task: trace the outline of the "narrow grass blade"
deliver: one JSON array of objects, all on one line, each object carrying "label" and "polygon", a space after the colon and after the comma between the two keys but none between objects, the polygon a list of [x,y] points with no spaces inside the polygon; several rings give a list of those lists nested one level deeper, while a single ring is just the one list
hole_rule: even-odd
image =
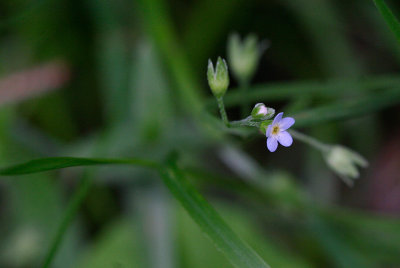
[{"label": "narrow grass blade", "polygon": [[147,30],[154,42],[170,72],[172,77],[176,84],[176,90],[185,109],[190,113],[196,117],[200,116],[202,112],[201,102],[203,98],[201,94],[202,91],[192,72],[191,67],[178,40],[170,14],[168,14],[168,4],[163,0],[138,0],[137,3],[138,12],[142,17]]},{"label": "narrow grass blade", "polygon": [[[338,98],[339,97],[348,96],[350,90],[358,89],[354,91],[355,95],[359,93],[369,93],[375,91],[394,87],[400,85],[400,77],[387,75],[383,76],[378,76],[360,79],[337,79],[324,81],[306,81],[284,82],[277,82],[252,86],[245,96],[240,95],[240,90],[233,89],[228,91],[224,98],[225,104],[228,108],[242,103],[243,102],[257,102],[264,101],[268,102],[301,98],[305,95],[316,97]],[[215,106],[215,98],[211,98],[207,101],[207,105],[211,106]]]},{"label": "narrow grass blade", "polygon": [[127,165],[136,165],[142,167],[157,169],[160,166],[156,163],[148,160],[134,158],[130,159],[112,159],[90,158],[61,157],[55,157],[51,158],[44,158],[32,160],[24,163],[0,169],[0,175],[18,175],[34,173],[46,171],[59,169],[69,167],[87,166],[100,165],[114,164]]},{"label": "narrow grass blade", "polygon": [[92,177],[86,175],[81,182],[80,185],[74,194],[70,202],[69,203],[60,225],[47,253],[42,268],[49,268],[61,244],[65,234],[72,221],[75,217],[82,203],[85,199],[91,187],[92,183]]},{"label": "narrow grass blade", "polygon": [[[54,158],[46,158],[33,160],[25,163],[5,168],[0,170],[0,175],[16,175],[27,174],[70,167],[99,165],[110,164],[126,164],[155,169],[159,170],[165,183],[174,196],[185,208],[195,221],[212,240],[215,244],[227,257],[232,264],[237,267],[270,267],[249,246],[239,239],[233,231],[226,224],[219,215],[208,203],[185,179],[180,171],[173,162],[166,168],[162,168],[161,165],[151,161],[140,159],[108,159],[86,158],[60,157]],[[69,205],[65,216],[49,251],[43,267],[49,266],[57,251],[70,222],[74,217],[80,205],[90,188],[91,180],[84,179]]]},{"label": "narrow grass blade", "polygon": [[[121,164],[134,165],[142,167],[157,169],[160,167],[157,163],[141,159],[109,159],[87,158],[59,157],[53,158],[45,158],[33,160],[24,163],[1,169],[0,171],[0,175],[17,175],[28,174],[64,168],[68,167],[87,166],[113,164]],[[59,226],[54,239],[51,244],[49,250],[46,255],[42,268],[46,268],[50,266],[61,244],[65,234],[71,222],[75,217],[81,205],[88,193],[92,184],[92,176],[86,174],[68,205],[67,209]]]},{"label": "narrow grass blade", "polygon": [[173,162],[170,162],[167,169],[163,170],[161,174],[164,181],[167,186],[176,199],[182,204],[192,218],[209,237],[220,251],[223,252],[228,259],[234,266],[240,268],[261,267],[269,267],[261,258],[257,253],[253,251],[250,247],[241,240],[235,234],[215,210],[186,179],[181,172]]},{"label": "narrow grass blade", "polygon": [[400,23],[397,19],[393,13],[383,0],[374,0],[374,2],[377,7],[379,11],[382,15],[387,24],[394,34],[400,45]]},{"label": "narrow grass blade", "polygon": [[378,110],[392,106],[400,103],[400,89],[396,88],[396,89],[387,90],[379,94],[374,94],[360,99],[356,99],[348,101],[339,102],[316,108],[293,115],[296,119],[295,127],[304,127],[322,123],[324,122],[348,118],[362,115],[374,112]]}]

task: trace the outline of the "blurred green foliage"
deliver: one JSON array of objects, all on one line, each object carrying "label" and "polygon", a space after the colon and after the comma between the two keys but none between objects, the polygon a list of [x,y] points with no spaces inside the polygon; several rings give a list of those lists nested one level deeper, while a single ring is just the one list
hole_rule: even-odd
[{"label": "blurred green foliage", "polygon": [[[372,0],[298,0],[276,1],[207,0],[177,1],[149,0],[125,1],[8,0],[0,2],[0,152],[2,166],[41,157],[64,156],[107,158],[141,157],[162,163],[172,150],[180,153],[179,163],[188,179],[203,193],[237,235],[246,242],[272,267],[398,267],[400,263],[400,223],[397,212],[386,215],[372,209],[369,186],[377,178],[374,171],[383,168],[378,160],[389,140],[398,140],[400,89],[400,47]],[[52,267],[232,267],[229,262],[166,191],[159,177],[152,172],[120,166],[67,169],[14,177],[3,177],[0,181],[0,267],[41,267],[57,234],[61,234]],[[317,154],[295,142],[291,148],[272,154],[267,151],[264,137],[240,130],[226,130],[212,114],[217,116],[215,101],[207,88],[206,73],[207,60],[226,55],[226,41],[231,32],[252,33],[271,42],[271,46],[262,56],[254,81],[243,97],[233,79],[225,99],[230,119],[239,119],[239,105],[264,101],[268,106],[281,109],[297,118],[296,126],[327,142],[345,144],[364,154],[372,164],[372,168],[365,171],[354,189],[348,190],[326,168]],[[37,67],[52,61],[62,62],[68,68],[56,76],[65,77],[44,93],[32,92],[54,80],[53,73],[29,73]],[[386,1],[396,16],[400,9],[397,1]],[[6,80],[18,73],[19,80]],[[66,234],[59,231],[64,223]]]}]

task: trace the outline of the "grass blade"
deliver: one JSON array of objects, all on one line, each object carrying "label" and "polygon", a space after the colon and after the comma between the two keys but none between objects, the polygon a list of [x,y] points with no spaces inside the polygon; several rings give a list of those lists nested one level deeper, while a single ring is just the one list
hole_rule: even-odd
[{"label": "grass blade", "polygon": [[295,115],[296,121],[295,127],[303,127],[318,124],[325,122],[363,115],[400,103],[400,89],[397,88],[388,90],[379,94],[375,94],[359,99],[357,99],[335,103],[320,107],[315,108],[307,111],[301,112]]},{"label": "grass blade", "polygon": [[393,13],[383,0],[374,0],[374,2],[378,9],[381,14],[388,25],[390,29],[391,29],[399,43],[400,45],[400,23],[396,18]]},{"label": "grass blade", "polygon": [[81,182],[79,186],[68,205],[66,212],[64,214],[63,218],[54,238],[46,255],[45,260],[41,268],[49,268],[61,244],[65,234],[72,221],[75,217],[82,203],[86,197],[91,187],[92,183],[92,177],[86,175]]},{"label": "grass blade", "polygon": [[0,169],[0,175],[21,175],[53,170],[65,168],[70,167],[89,166],[98,165],[117,164],[124,165],[135,165],[143,167],[155,169],[159,168],[159,165],[155,162],[147,160],[134,158],[130,159],[113,159],[91,158],[64,157],[63,157],[54,157],[50,158],[44,158],[32,160],[24,163]]},{"label": "grass blade", "polygon": [[234,266],[239,268],[254,267],[269,267],[256,252],[253,251],[250,247],[237,237],[235,233],[230,228],[223,220],[215,210],[197,191],[184,177],[182,173],[173,162],[169,164],[167,169],[162,171],[161,174],[164,181],[167,186],[176,199],[182,204],[192,218],[214,243],[219,250],[223,253]]},{"label": "grass blade", "polygon": [[[17,175],[28,174],[70,167],[87,166],[111,164],[120,164],[135,165],[148,168],[157,169],[160,167],[157,163],[141,159],[110,159],[88,158],[60,157],[56,157],[52,158],[45,158],[33,160],[24,163],[1,169],[0,171],[0,175]],[[49,268],[63,240],[65,234],[72,221],[75,217],[82,203],[86,197],[89,191],[93,181],[90,175],[86,174],[80,184],[69,203],[66,211],[58,228],[55,236],[46,255],[42,268]]]},{"label": "grass blade", "polygon": [[147,30],[154,41],[155,44],[165,62],[176,85],[176,89],[182,103],[187,111],[196,117],[200,116],[202,112],[201,102],[203,98],[201,94],[202,91],[192,72],[191,67],[178,40],[170,15],[167,11],[168,4],[163,0],[139,0],[137,3],[137,7],[139,12],[142,17]]},{"label": "grass blade", "polygon": [[[233,265],[240,268],[251,267],[269,267],[256,252],[253,251],[249,246],[239,239],[207,201],[200,195],[194,187],[189,184],[183,176],[181,171],[177,167],[173,161],[165,168],[154,162],[141,159],[113,159],[91,158],[55,157],[32,160],[24,163],[1,169],[0,175],[16,175],[27,174],[59,169],[68,167],[87,166],[111,164],[121,164],[132,165],[159,170],[164,182],[173,195],[184,207],[193,219],[210,238],[214,242],[218,249],[222,251]],[[85,178],[74,195],[70,203],[54,240],[46,257],[43,267],[49,267],[62,241],[63,236],[87,194],[90,188],[91,182],[90,178]]]},{"label": "grass blade", "polygon": [[[224,98],[225,104],[228,108],[242,103],[243,102],[258,102],[263,101],[267,102],[294,99],[300,98],[305,95],[311,95],[314,97],[320,97],[335,98],[347,96],[350,90],[355,89],[360,89],[354,93],[370,92],[387,88],[392,88],[400,85],[400,77],[387,75],[383,76],[378,76],[360,79],[339,79],[329,80],[325,82],[319,81],[306,81],[284,82],[280,82],[256,85],[249,90],[245,96],[240,95],[240,90],[234,89],[228,91]],[[215,106],[215,98],[211,98],[207,101],[207,105],[211,106]]]}]

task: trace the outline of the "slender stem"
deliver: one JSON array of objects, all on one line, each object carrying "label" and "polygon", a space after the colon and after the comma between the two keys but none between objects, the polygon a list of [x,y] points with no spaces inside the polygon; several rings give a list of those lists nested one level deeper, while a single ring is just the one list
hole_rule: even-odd
[{"label": "slender stem", "polygon": [[230,127],[230,123],[227,116],[223,100],[223,97],[216,97],[219,109],[220,114],[222,119],[224,123],[227,127]]},{"label": "slender stem", "polygon": [[[239,82],[239,83],[241,94],[239,94],[243,97],[246,96],[249,86],[249,80],[245,79],[241,79]],[[243,100],[241,104],[241,116],[244,117],[249,115],[250,111],[248,102],[244,99],[241,100]]]},{"label": "slender stem", "polygon": [[93,177],[88,174],[86,174],[82,180],[78,188],[74,194],[69,204],[66,212],[58,229],[55,237],[51,244],[50,249],[47,254],[42,268],[46,268],[50,266],[62,242],[65,233],[70,225],[70,224],[75,217],[78,211],[86,197],[93,183]]},{"label": "slender stem", "polygon": [[230,124],[231,127],[235,127],[248,126],[255,127],[259,128],[261,123],[262,122],[252,121],[252,116],[248,116],[247,118],[240,120],[235,121],[231,121]]},{"label": "slender stem", "polygon": [[290,134],[292,134],[293,137],[309,145],[319,150],[323,153],[328,153],[331,147],[331,146],[323,143],[314,138],[299,132],[295,130],[289,130]]}]

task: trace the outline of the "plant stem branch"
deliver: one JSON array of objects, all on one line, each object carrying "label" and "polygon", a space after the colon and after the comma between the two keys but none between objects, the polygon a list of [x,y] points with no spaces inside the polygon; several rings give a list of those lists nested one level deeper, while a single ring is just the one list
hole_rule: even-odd
[{"label": "plant stem branch", "polygon": [[[246,94],[248,91],[249,85],[249,81],[244,79],[243,79],[239,81],[239,83],[241,94],[239,94],[243,97],[247,95]],[[244,99],[243,100],[241,104],[241,116],[244,117],[249,115],[250,111],[248,102]]]},{"label": "plant stem branch", "polygon": [[227,116],[223,100],[223,97],[216,97],[219,109],[219,110],[222,120],[227,127],[230,127],[230,123]]},{"label": "plant stem branch", "polygon": [[318,150],[319,150],[323,153],[328,153],[331,147],[331,146],[323,143],[314,138],[299,132],[295,130],[289,130],[290,134],[295,138],[313,147]]},{"label": "plant stem branch", "polygon": [[262,122],[251,121],[252,117],[250,116],[249,116],[246,118],[241,120],[233,121],[230,122],[230,126],[233,127],[239,127],[246,126],[255,127],[259,128],[261,123]]}]

